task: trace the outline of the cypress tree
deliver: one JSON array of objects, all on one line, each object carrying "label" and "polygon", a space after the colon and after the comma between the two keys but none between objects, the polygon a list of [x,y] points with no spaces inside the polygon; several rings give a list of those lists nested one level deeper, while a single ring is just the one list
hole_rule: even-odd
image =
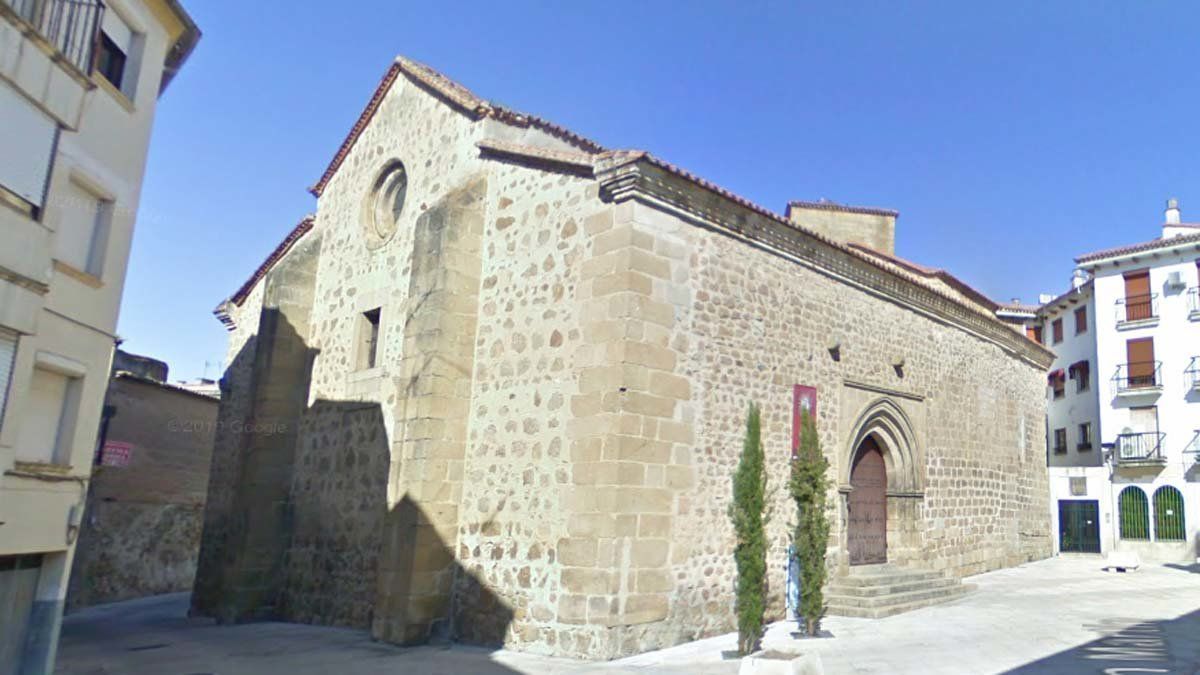
[{"label": "cypress tree", "polygon": [[733,500],[728,511],[736,536],[735,559],[737,574],[735,606],[738,630],[738,650],[743,656],[758,650],[763,633],[767,586],[765,517],[766,499],[766,476],[764,452],[761,441],[761,421],[758,405],[751,404],[748,413],[744,443],[741,457],[733,478]]},{"label": "cypress tree", "polygon": [[808,635],[816,637],[824,611],[823,587],[827,572],[825,560],[830,526],[826,514],[828,480],[826,474],[828,463],[821,450],[814,419],[805,411],[801,412],[801,427],[798,451],[792,462],[789,488],[797,510],[797,523],[793,538],[795,555],[798,559],[801,578],[800,614],[804,621],[804,628]]}]

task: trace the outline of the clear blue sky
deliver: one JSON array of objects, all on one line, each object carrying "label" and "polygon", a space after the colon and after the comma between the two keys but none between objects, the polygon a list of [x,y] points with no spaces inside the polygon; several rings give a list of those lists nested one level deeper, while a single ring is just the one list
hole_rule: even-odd
[{"label": "clear blue sky", "polygon": [[897,253],[919,262],[948,269],[999,301],[1066,289],[1074,254],[1156,237],[1166,197],[1179,197],[1185,220],[1200,220],[1200,77],[1200,6],[1191,3],[997,2],[992,4],[941,2],[486,2],[256,2],[183,0],[205,34],[196,51],[160,102],[119,327],[127,349],[169,361],[174,379],[218,374],[226,335],[210,311],[241,284],[300,217],[316,208],[306,189],[319,177],[396,53],[427,63],[489,99],[553,120],[611,147],[641,147],[779,212],[789,199],[827,199],[899,209]]}]

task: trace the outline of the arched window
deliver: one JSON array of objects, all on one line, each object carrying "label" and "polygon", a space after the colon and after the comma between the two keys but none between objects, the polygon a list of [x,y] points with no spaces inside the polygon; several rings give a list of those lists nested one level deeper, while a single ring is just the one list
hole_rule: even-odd
[{"label": "arched window", "polygon": [[1139,540],[1149,540],[1149,515],[1148,502],[1145,492],[1136,486],[1128,486],[1121,491],[1118,501],[1120,524],[1120,535],[1122,539]]},{"label": "arched window", "polygon": [[1172,486],[1166,485],[1157,489],[1154,494],[1154,528],[1156,540],[1167,541],[1181,541],[1185,539],[1184,502],[1181,493],[1178,489]]}]

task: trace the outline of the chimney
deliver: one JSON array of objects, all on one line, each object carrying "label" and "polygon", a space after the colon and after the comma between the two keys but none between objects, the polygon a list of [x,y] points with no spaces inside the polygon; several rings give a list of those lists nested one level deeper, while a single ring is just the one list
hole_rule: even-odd
[{"label": "chimney", "polygon": [[1165,216],[1162,233],[1162,238],[1167,239],[1197,232],[1194,226],[1190,226],[1181,222],[1181,213],[1179,208],[1177,199],[1172,198],[1167,201],[1167,207],[1164,213]]},{"label": "chimney", "polygon": [[899,212],[886,209],[845,205],[822,199],[816,202],[793,201],[788,204],[786,215],[790,222],[838,242],[858,244],[888,255],[895,255],[895,222]]},{"label": "chimney", "polygon": [[1171,197],[1167,202],[1167,207],[1165,211],[1165,218],[1164,223],[1168,225],[1177,224],[1181,222],[1180,217],[1181,215],[1177,199]]}]

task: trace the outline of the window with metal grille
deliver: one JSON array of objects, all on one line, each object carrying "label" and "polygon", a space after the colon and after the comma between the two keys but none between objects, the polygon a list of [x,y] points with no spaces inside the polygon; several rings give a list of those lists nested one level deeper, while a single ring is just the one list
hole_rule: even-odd
[{"label": "window with metal grille", "polygon": [[1184,504],[1181,492],[1175,487],[1167,485],[1157,489],[1154,494],[1154,529],[1155,539],[1161,541],[1183,541],[1185,537]]},{"label": "window with metal grille", "polygon": [[1149,513],[1148,502],[1145,492],[1137,486],[1128,486],[1121,491],[1118,500],[1120,538],[1128,540],[1148,540],[1150,535],[1149,528]]}]

